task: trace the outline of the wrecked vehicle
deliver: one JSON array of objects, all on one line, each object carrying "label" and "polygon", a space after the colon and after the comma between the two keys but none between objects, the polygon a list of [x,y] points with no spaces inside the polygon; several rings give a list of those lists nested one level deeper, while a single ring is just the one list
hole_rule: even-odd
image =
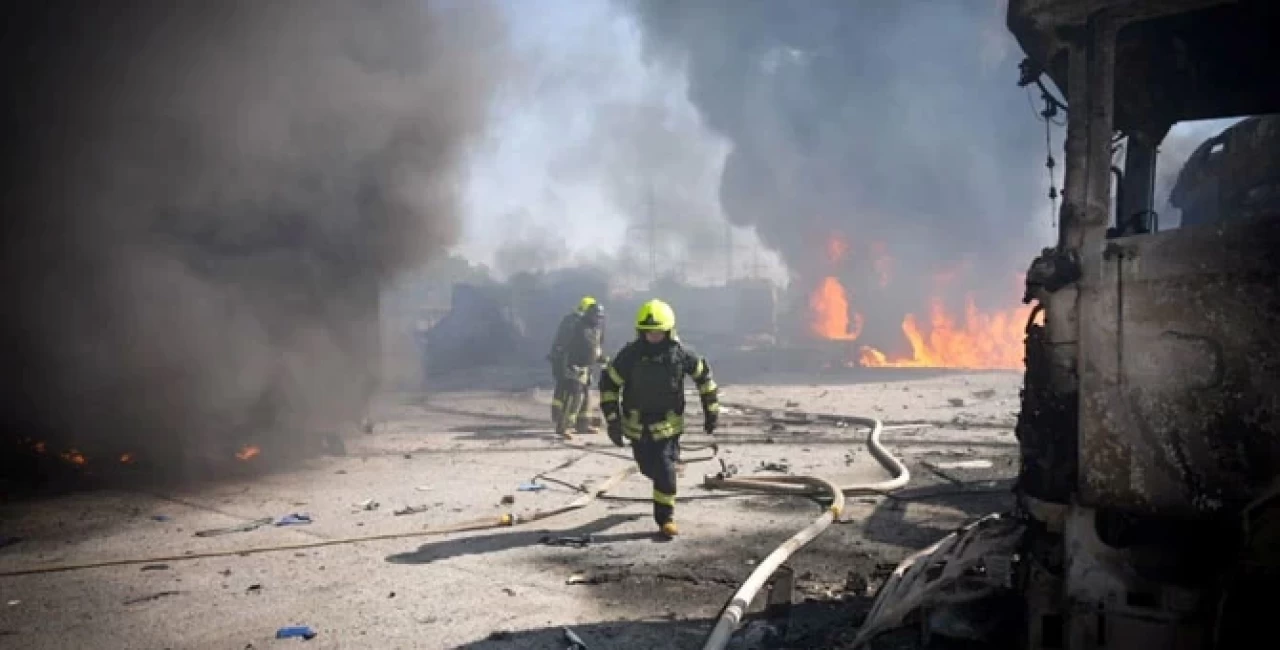
[{"label": "wrecked vehicle", "polygon": [[[862,648],[904,633],[918,646],[957,638],[992,647],[1092,649],[1253,647],[1273,634],[1267,616],[1280,575],[1280,205],[1276,202],[1276,118],[1246,119],[1203,145],[1186,166],[1171,199],[1185,213],[1180,229],[1161,229],[1152,202],[1158,147],[1176,122],[1280,113],[1280,69],[1274,65],[1280,3],[1260,0],[1009,0],[1008,25],[1027,55],[1021,85],[1038,84],[1046,101],[1046,119],[1066,112],[1065,175],[1057,243],[1030,265],[1024,301],[1037,303],[1027,329],[1025,378],[1017,430],[1022,457],[1014,512],[982,519],[903,562],[882,588],[855,644]],[[1063,93],[1059,100],[1040,80],[1046,74]],[[1112,166],[1113,154],[1124,143],[1123,164]]]}]

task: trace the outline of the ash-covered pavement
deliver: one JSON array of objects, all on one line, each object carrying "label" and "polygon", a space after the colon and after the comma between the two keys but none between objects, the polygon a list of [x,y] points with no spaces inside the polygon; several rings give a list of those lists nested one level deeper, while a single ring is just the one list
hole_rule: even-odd
[{"label": "ash-covered pavement", "polygon": [[[702,475],[719,471],[721,459],[749,475],[765,464],[848,483],[880,480],[886,475],[865,449],[863,429],[790,425],[729,413],[716,459],[687,465],[677,512],[683,535],[669,544],[652,539],[648,482],[636,475],[582,510],[515,527],[413,538],[422,529],[511,512],[520,515],[564,505],[581,494],[569,486],[600,482],[631,463],[628,450],[614,448],[603,434],[578,438],[587,449],[567,448],[547,426],[549,392],[516,377],[494,390],[454,390],[440,384],[429,400],[387,399],[372,433],[349,438],[346,456],[312,459],[293,469],[183,490],[104,490],[7,503],[0,510],[0,536],[21,539],[0,549],[0,573],[132,559],[135,564],[0,577],[0,648],[258,648],[300,641],[274,639],[277,628],[305,624],[318,633],[307,647],[454,648],[565,648],[562,627],[569,627],[592,648],[697,647],[711,620],[759,559],[822,512],[814,500],[707,491],[699,486]],[[912,549],[922,547],[974,516],[1005,508],[1018,453],[1012,430],[1020,376],[1015,373],[878,372],[832,377],[820,384],[781,376],[723,385],[723,400],[775,408],[880,417],[889,427],[882,442],[912,470],[912,485],[892,497],[850,497],[843,519],[791,559],[797,580],[788,647],[835,647],[852,630],[880,575]],[[292,513],[310,514],[311,524],[259,528],[202,538],[194,533]],[[545,545],[542,538],[589,535],[586,547]],[[520,486],[545,473],[540,491],[520,491]],[[297,548],[239,556],[237,551],[278,546]],[[700,434],[686,436],[688,446],[710,442]],[[710,451],[689,451],[686,458],[706,458]]]}]

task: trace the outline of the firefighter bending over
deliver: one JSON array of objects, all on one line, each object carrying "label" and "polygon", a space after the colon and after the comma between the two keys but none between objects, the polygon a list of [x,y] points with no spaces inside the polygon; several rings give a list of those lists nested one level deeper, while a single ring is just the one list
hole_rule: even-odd
[{"label": "firefighter bending over", "polygon": [[552,401],[552,419],[558,435],[569,438],[568,429],[573,428],[579,433],[594,433],[586,414],[589,392],[591,364],[607,362],[602,353],[604,322],[603,309],[593,297],[587,295],[580,302],[577,310],[569,314],[562,320],[548,358],[551,362],[556,386]]},{"label": "firefighter bending over", "polygon": [[716,386],[709,365],[691,349],[681,344],[675,332],[675,313],[669,305],[659,300],[651,300],[642,305],[636,316],[637,338],[623,347],[602,372],[599,381],[600,405],[606,420],[610,439],[619,447],[625,446],[624,435],[631,443],[634,457],[642,473],[653,482],[654,517],[662,535],[669,538],[677,534],[674,512],[676,493],[676,466],[679,456],[679,440],[684,431],[684,375],[691,376],[699,390],[704,416],[704,430],[711,435],[716,428],[719,409]]}]

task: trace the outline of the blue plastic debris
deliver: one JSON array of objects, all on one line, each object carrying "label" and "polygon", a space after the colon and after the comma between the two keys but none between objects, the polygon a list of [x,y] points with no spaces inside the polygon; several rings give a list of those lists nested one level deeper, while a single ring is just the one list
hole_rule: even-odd
[{"label": "blue plastic debris", "polygon": [[171,517],[167,515],[153,515],[151,518],[156,521],[163,522],[171,521]]},{"label": "blue plastic debris", "polygon": [[529,482],[527,483],[521,484],[518,488],[519,491],[530,492],[540,491],[546,489],[547,486],[533,482]]},{"label": "blue plastic debris", "polygon": [[275,526],[296,525],[300,525],[313,523],[310,514],[300,513],[292,513],[281,518],[275,522]]},{"label": "blue plastic debris", "polygon": [[278,629],[276,635],[276,639],[299,638],[310,640],[318,634],[308,626],[291,626]]}]

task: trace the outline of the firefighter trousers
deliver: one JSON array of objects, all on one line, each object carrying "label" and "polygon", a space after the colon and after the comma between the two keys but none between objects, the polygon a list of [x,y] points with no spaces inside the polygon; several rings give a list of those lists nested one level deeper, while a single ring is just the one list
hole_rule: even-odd
[{"label": "firefighter trousers", "polygon": [[646,431],[642,437],[632,441],[633,455],[642,474],[651,480],[653,485],[653,510],[655,522],[660,526],[673,520],[675,502],[677,491],[677,463],[679,459],[679,435],[656,440]]},{"label": "firefighter trousers", "polygon": [[553,395],[551,409],[552,420],[558,434],[563,433],[572,427],[582,431],[587,424],[586,413],[588,403],[589,373],[576,372],[572,367],[567,372],[561,371],[556,372],[556,387]]}]

